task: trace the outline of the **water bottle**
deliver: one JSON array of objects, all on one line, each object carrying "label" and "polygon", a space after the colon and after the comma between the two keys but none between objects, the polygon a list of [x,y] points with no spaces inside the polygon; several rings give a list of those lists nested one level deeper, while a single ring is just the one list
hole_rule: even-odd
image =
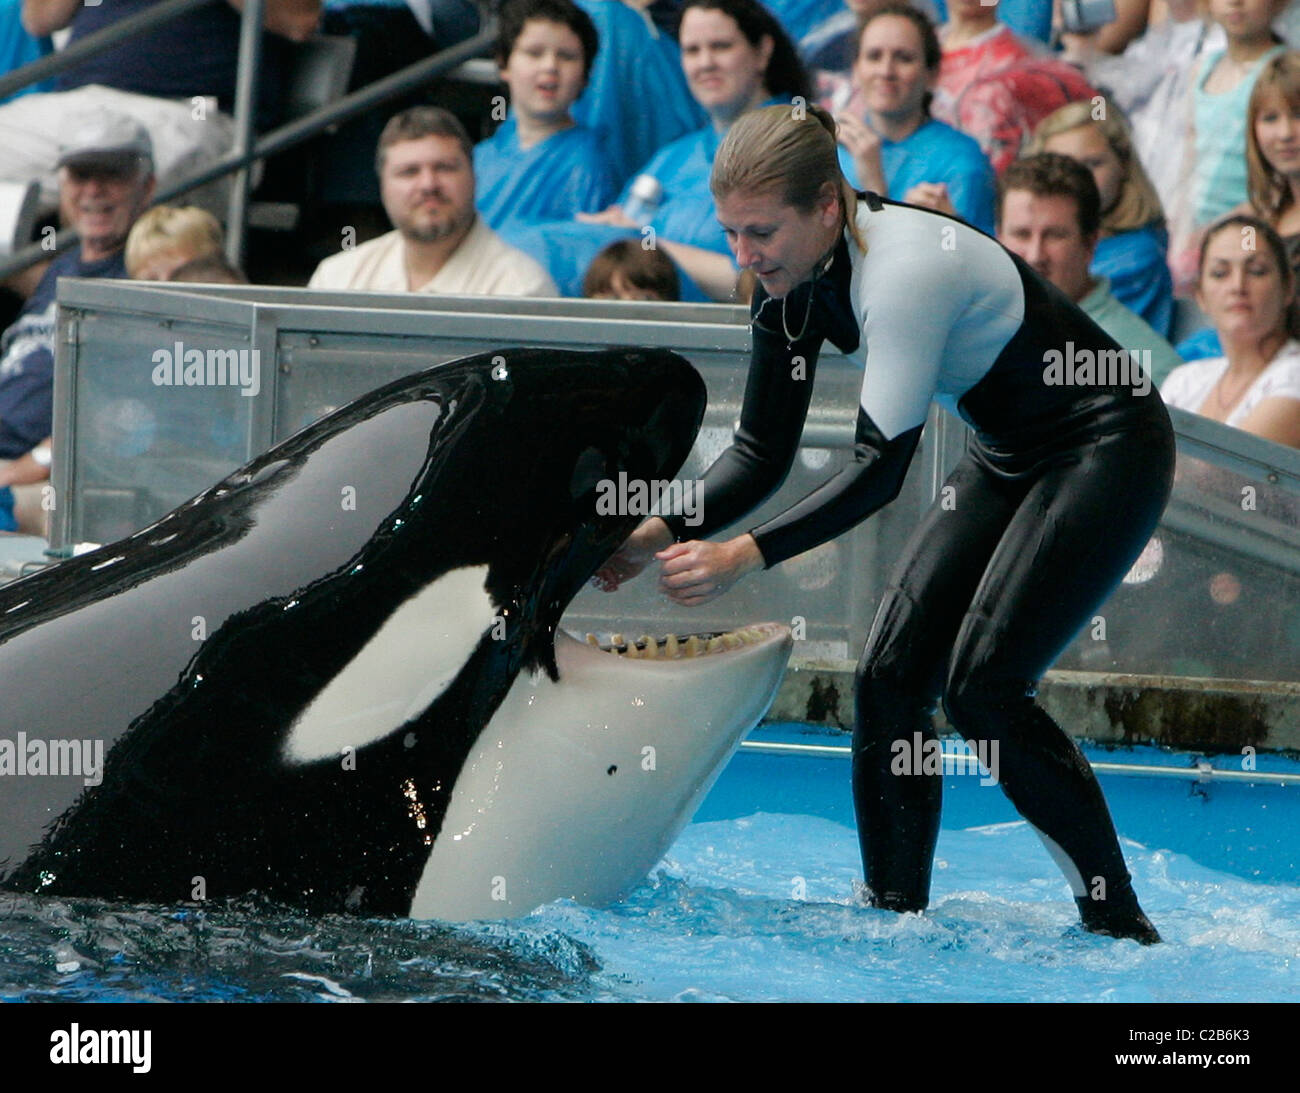
[{"label": "water bottle", "polygon": [[628,199],[624,206],[623,213],[641,227],[648,225],[654,218],[658,211],[663,195],[663,187],[656,177],[646,174],[642,174],[636,178],[632,185]]}]

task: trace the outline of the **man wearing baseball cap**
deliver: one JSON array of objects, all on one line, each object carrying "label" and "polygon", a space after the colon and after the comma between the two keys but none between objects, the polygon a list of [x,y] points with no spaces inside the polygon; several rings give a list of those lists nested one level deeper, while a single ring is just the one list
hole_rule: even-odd
[{"label": "man wearing baseball cap", "polygon": [[103,111],[73,119],[61,141],[58,159],[60,214],[64,228],[78,232],[79,243],[53,260],[12,325],[0,337],[0,530],[14,530],[13,499],[9,486],[38,482],[48,478],[53,385],[53,345],[55,326],[57,280],[63,276],[90,278],[125,278],[123,251],[130,228],[152,200],[155,185],[151,139],[143,125],[126,115]]}]

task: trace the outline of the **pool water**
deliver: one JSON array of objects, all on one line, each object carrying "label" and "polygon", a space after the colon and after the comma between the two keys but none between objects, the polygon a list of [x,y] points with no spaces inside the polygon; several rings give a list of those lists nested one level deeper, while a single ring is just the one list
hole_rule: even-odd
[{"label": "pool water", "polygon": [[[972,775],[948,777],[930,910],[904,917],[861,907],[853,894],[861,873],[845,761],[741,753],[729,766],[701,810],[645,884],[610,909],[555,902],[518,921],[461,925],[306,916],[253,904],[166,908],[9,896],[0,945],[0,998],[65,1000],[433,1000],[437,999],[759,1001],[1298,1001],[1300,992],[1300,789],[1102,777],[1139,895],[1167,944],[1150,948],[1082,933],[1066,883],[1034,835],[993,788]],[[1094,760],[1188,765],[1188,756],[1095,751]],[[786,726],[758,734],[763,740],[820,739]],[[1260,757],[1259,768],[1297,774],[1300,763]]]}]

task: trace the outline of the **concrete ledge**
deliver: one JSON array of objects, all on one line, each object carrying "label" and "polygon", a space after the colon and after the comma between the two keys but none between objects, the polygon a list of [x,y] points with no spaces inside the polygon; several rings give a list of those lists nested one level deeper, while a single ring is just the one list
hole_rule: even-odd
[{"label": "concrete ledge", "polygon": [[[1154,744],[1178,750],[1236,754],[1249,745],[1259,750],[1300,751],[1300,683],[1187,678],[1052,670],[1043,680],[1038,695],[1043,706],[1070,735],[1103,743]],[[792,660],[768,719],[808,722],[851,730],[853,722],[853,661]],[[934,718],[940,732],[952,731],[940,711]]]}]

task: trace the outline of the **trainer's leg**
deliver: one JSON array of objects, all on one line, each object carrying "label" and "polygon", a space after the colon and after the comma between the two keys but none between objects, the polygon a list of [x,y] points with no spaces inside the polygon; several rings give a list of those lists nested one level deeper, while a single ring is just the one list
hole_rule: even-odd
[{"label": "trainer's leg", "polygon": [[1172,435],[1156,427],[1100,439],[1079,452],[1078,462],[1046,472],[1031,488],[993,556],[958,635],[943,703],[953,725],[978,746],[984,741],[997,760],[999,784],[1020,813],[1036,828],[1067,874],[1087,928],[1153,942],[1159,937],[1139,909],[1100,787],[1076,745],[1034,701],[1036,681],[1116,586],[1151,534],[1167,499],[1173,459]]},{"label": "trainer's leg", "polygon": [[933,854],[939,826],[942,776],[922,773],[922,752],[936,737],[929,717],[937,701],[949,657],[964,614],[992,554],[1014,514],[1024,490],[996,482],[967,457],[947,480],[943,495],[953,503],[933,506],[911,537],[881,601],[856,673],[856,716],[853,746],[853,789],[858,832],[869,899],[874,906],[900,911],[922,910],[927,904]]}]

